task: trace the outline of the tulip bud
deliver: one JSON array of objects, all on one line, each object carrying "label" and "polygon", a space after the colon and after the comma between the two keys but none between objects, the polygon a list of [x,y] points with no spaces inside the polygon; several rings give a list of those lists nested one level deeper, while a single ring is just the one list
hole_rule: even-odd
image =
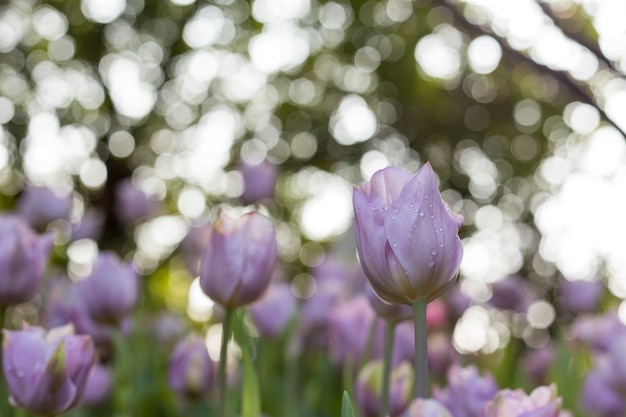
[{"label": "tulip bud", "polygon": [[251,204],[261,200],[271,198],[274,192],[278,171],[276,166],[267,161],[264,161],[258,164],[250,164],[243,162],[240,164],[239,169],[243,177],[244,183],[244,190],[240,198],[244,204]]},{"label": "tulip bud", "polygon": [[87,379],[84,393],[82,403],[87,406],[92,407],[99,405],[109,398],[113,382],[113,377],[111,371],[107,366],[99,364],[95,364],[92,368]]},{"label": "tulip bud", "polygon": [[168,379],[170,388],[180,395],[190,400],[196,400],[201,398],[206,395],[213,384],[215,371],[215,365],[209,356],[207,348],[203,340],[197,336],[192,336],[179,342],[175,347],[169,359],[168,372]]},{"label": "tulip bud", "polygon": [[39,228],[43,228],[51,222],[58,219],[68,220],[70,214],[72,203],[72,196],[68,193],[60,193],[46,187],[28,186],[24,189],[17,203],[17,211],[32,227]]},{"label": "tulip bud", "polygon": [[437,401],[432,399],[425,399],[417,398],[411,403],[409,407],[400,417],[453,417],[449,410],[443,405]]},{"label": "tulip bud", "polygon": [[287,326],[296,311],[297,305],[295,296],[288,284],[281,282],[276,282],[270,286],[264,296],[257,302],[249,307],[249,311],[261,335],[272,338],[280,336]]},{"label": "tulip bud", "polygon": [[221,211],[211,230],[211,235],[200,266],[200,285],[203,291],[214,301],[227,309],[231,309],[254,302],[260,298],[268,287],[271,277],[278,259],[278,246],[274,228],[269,218],[254,212],[248,213],[236,220],[230,218]]},{"label": "tulip bud", "polygon": [[133,183],[131,179],[126,179],[119,182],[115,188],[115,213],[122,223],[127,224],[131,224],[145,218],[153,216],[158,210],[159,202],[156,197],[148,194],[136,187]]},{"label": "tulip bud", "polygon": [[463,368],[455,364],[450,367],[447,372],[447,379],[448,385],[444,390],[435,390],[434,397],[449,409],[455,417],[477,417],[484,407],[485,402],[491,400],[498,391],[498,387],[494,379],[489,373],[481,377],[477,368],[473,365]]},{"label": "tulip bud", "polygon": [[139,279],[131,265],[122,264],[118,256],[112,252],[104,252],[99,254],[92,266],[92,272],[88,277],[79,283],[78,290],[81,296],[85,299],[85,303],[89,313],[94,319],[101,322],[118,323],[126,314],[130,313],[137,303],[139,295]]},{"label": "tulip bud", "polygon": [[53,244],[51,234],[39,236],[24,222],[17,216],[0,216],[0,305],[10,305],[22,303],[28,301],[34,297],[38,291],[49,259]]},{"label": "tulip bud", "polygon": [[401,168],[389,167],[375,173],[370,181],[354,188],[353,199],[355,218],[354,226],[360,262],[373,289],[381,299],[392,304],[411,304],[415,301],[429,302],[443,294],[454,284],[460,264],[463,251],[458,231],[462,223],[462,217],[451,213],[439,192],[434,171],[427,162],[415,175]]},{"label": "tulip bud", "polygon": [[[359,373],[356,384],[355,391],[356,400],[365,416],[370,417],[378,416],[380,412],[382,393],[383,365],[383,361],[376,361],[366,364]],[[389,416],[396,416],[404,410],[408,405],[412,398],[413,374],[413,367],[407,362],[403,362],[392,371],[390,376],[389,407]]]},{"label": "tulip bud", "polygon": [[95,359],[95,349],[90,336],[74,335],[73,327],[70,325],[53,329],[47,332],[40,327],[28,327],[21,331],[12,331],[4,330],[3,355],[3,367],[12,403],[33,413],[45,416],[52,416],[68,411],[81,401],[89,374]]},{"label": "tulip bud", "polygon": [[498,392],[493,399],[485,404],[480,417],[558,417],[561,409],[562,398],[556,396],[556,388],[554,385],[537,387],[528,396],[520,389],[515,390],[505,389]]}]

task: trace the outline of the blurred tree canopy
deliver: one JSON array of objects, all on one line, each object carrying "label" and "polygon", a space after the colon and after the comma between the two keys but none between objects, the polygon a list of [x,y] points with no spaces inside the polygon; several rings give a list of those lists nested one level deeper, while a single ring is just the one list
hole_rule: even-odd
[{"label": "blurred tree canopy", "polygon": [[[243,188],[238,162],[256,163],[266,159],[281,167],[276,199],[266,207],[278,225],[284,261],[308,264],[306,250],[325,251],[309,241],[319,241],[327,248],[349,229],[351,187],[387,164],[403,166],[414,171],[428,159],[439,176],[444,197],[454,211],[463,213],[466,254],[461,276],[468,281],[490,282],[517,272],[545,286],[560,273],[583,276],[600,273],[624,276],[623,261],[611,263],[611,251],[594,250],[586,263],[571,259],[586,250],[583,242],[563,256],[558,241],[542,239],[542,233],[557,232],[547,204],[566,182],[565,175],[581,169],[602,180],[625,177],[619,163],[624,151],[614,138],[623,140],[626,54],[624,26],[610,17],[624,10],[622,2],[580,0],[522,1],[438,0],[328,1],[306,0],[6,0],[0,4],[0,186],[6,208],[27,182],[75,190],[76,217],[93,205],[106,208],[107,226],[101,245],[131,255],[148,274],[170,255],[184,233],[175,233],[155,248],[124,228],[113,212],[115,184],[130,176],[138,187],[166,202],[163,217],[190,225],[214,214],[217,204],[235,204]],[[618,160],[598,177],[578,158],[596,133]]]}]

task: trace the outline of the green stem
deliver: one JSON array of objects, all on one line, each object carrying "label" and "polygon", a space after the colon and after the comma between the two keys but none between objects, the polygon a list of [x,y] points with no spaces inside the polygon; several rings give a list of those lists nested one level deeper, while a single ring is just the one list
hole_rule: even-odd
[{"label": "green stem", "polygon": [[389,399],[392,353],[394,337],[394,332],[396,323],[391,321],[387,321],[385,333],[384,356],[383,370],[382,391],[381,406],[379,415],[383,417],[387,416],[389,405]]},{"label": "green stem", "polygon": [[417,300],[412,303],[415,331],[415,361],[414,370],[415,374],[414,389],[413,393],[415,398],[428,398],[428,369],[427,346],[426,308],[426,301],[422,300]]},{"label": "green stem", "polygon": [[220,360],[218,373],[219,395],[219,402],[218,417],[226,417],[227,387],[227,375],[226,370],[228,345],[231,334],[231,326],[233,310],[229,309],[225,309],[225,314],[222,326],[222,336],[220,354]]}]

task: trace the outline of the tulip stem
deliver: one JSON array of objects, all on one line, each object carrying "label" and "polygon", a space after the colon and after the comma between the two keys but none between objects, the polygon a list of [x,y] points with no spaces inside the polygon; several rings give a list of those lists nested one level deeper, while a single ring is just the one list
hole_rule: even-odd
[{"label": "tulip stem", "polygon": [[381,399],[380,417],[384,417],[387,416],[389,406],[391,365],[393,344],[394,340],[394,332],[396,323],[391,321],[387,321],[385,331],[384,354],[383,373]]},{"label": "tulip stem", "polygon": [[227,375],[226,370],[228,345],[231,334],[231,327],[233,311],[232,309],[225,309],[225,314],[222,326],[222,336],[220,352],[220,360],[218,373],[219,395],[219,408],[218,417],[226,417],[227,387]]},{"label": "tulip stem", "polygon": [[414,370],[415,374],[414,389],[413,393],[415,398],[428,398],[428,369],[427,346],[426,306],[426,300],[417,300],[412,303],[415,331],[415,359]]}]

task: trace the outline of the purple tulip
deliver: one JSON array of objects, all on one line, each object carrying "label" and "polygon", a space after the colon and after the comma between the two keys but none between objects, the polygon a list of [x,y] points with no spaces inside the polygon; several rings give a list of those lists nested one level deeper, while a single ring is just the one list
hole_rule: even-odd
[{"label": "purple tulip", "polygon": [[296,312],[297,306],[296,298],[288,284],[281,282],[276,282],[271,284],[266,292],[260,300],[249,307],[249,311],[261,335],[266,337],[273,338],[280,336],[285,329]]},{"label": "purple tulip", "polygon": [[586,375],[581,389],[580,398],[581,409],[590,415],[601,417],[623,417],[626,412],[626,399],[619,393],[615,390],[611,381],[613,377],[611,366],[598,366]]},{"label": "purple tulip", "polygon": [[178,394],[187,399],[192,400],[196,400],[201,398],[207,394],[212,386],[215,378],[215,366],[208,353],[207,347],[202,339],[198,336],[191,336],[180,341],[175,347],[170,357],[168,367],[168,380],[170,388]]},{"label": "purple tulip", "polygon": [[[340,365],[347,362],[356,363],[362,359],[373,320],[378,320],[375,313],[365,295],[358,295],[346,300],[338,300],[331,310],[327,312],[328,326],[328,341],[330,349],[330,355],[335,362]],[[375,357],[380,354],[380,346],[376,346],[373,357]],[[382,341],[382,334],[377,339]]]},{"label": "purple tulip", "polygon": [[10,305],[22,303],[31,300],[38,292],[53,246],[53,238],[52,234],[37,235],[26,223],[16,216],[0,216],[0,305]]},{"label": "purple tulip", "polygon": [[132,224],[142,219],[154,216],[158,212],[159,201],[156,197],[148,194],[136,187],[133,183],[131,179],[124,179],[117,184],[115,188],[115,213],[122,223],[127,224]]},{"label": "purple tulip", "polygon": [[473,364],[463,368],[455,364],[448,369],[447,378],[448,385],[445,389],[435,391],[434,398],[439,401],[448,408],[455,417],[476,417],[480,416],[485,403],[493,398],[499,389],[493,377],[488,373],[481,377],[476,367]]},{"label": "purple tulip", "polygon": [[544,385],[547,381],[549,372],[554,361],[556,354],[554,344],[549,343],[544,346],[536,349],[532,349],[527,352],[523,360],[524,365],[523,368],[524,372],[533,383],[533,385]]},{"label": "purple tulip", "polygon": [[24,189],[17,203],[17,211],[32,227],[39,228],[43,228],[51,222],[58,219],[69,220],[72,203],[72,197],[70,193],[62,193],[46,187],[28,186]]},{"label": "purple tulip", "polygon": [[596,311],[605,288],[602,282],[598,279],[587,281],[572,281],[565,279],[560,279],[559,292],[560,297],[558,298],[559,304],[565,312],[572,314],[591,313]]},{"label": "purple tulip", "polygon": [[97,208],[92,208],[85,211],[80,221],[71,225],[71,241],[76,241],[82,239],[87,239],[98,240],[102,233],[105,222],[105,212]]},{"label": "purple tulip", "polygon": [[429,302],[446,292],[455,282],[462,257],[463,248],[457,232],[462,224],[462,217],[451,213],[439,192],[435,174],[428,162],[414,175],[401,168],[389,167],[375,173],[370,181],[355,187],[353,196],[356,242],[362,267],[373,288],[380,298],[389,303],[409,304],[419,300]]},{"label": "purple tulip", "polygon": [[210,240],[211,234],[211,225],[202,225],[190,227],[186,236],[181,242],[180,248],[182,257],[189,272],[195,276],[199,276],[199,267],[204,251]]},{"label": "purple tulip", "polygon": [[276,181],[278,174],[277,166],[267,161],[264,161],[258,164],[250,164],[243,162],[240,164],[239,169],[243,177],[244,185],[244,190],[240,198],[244,204],[252,204],[264,199],[272,198],[274,192]]},{"label": "purple tulip", "polygon": [[114,252],[102,252],[97,257],[92,266],[91,274],[85,279],[79,283],[78,290],[84,300],[89,313],[95,320],[108,323],[116,323],[133,310],[138,301],[140,288],[138,276],[131,265],[123,264]]},{"label": "purple tulip", "polygon": [[89,374],[95,359],[95,349],[90,336],[74,335],[72,325],[52,329],[47,332],[39,327],[28,327],[20,331],[4,330],[3,357],[3,367],[12,403],[33,413],[45,416],[53,416],[64,412],[74,407],[81,401]]},{"label": "purple tulip", "polygon": [[618,335],[622,335],[626,334],[626,327],[618,316],[616,311],[611,311],[602,315],[596,316],[581,316],[574,321],[570,329],[570,336],[574,341],[582,344],[596,351],[601,352],[607,351],[610,347],[614,338]]},{"label": "purple tulip", "polygon": [[528,396],[520,389],[515,390],[505,389],[498,392],[493,399],[485,404],[480,417],[559,417],[562,402],[561,398],[556,396],[556,387],[553,385],[536,387]]},{"label": "purple tulip", "polygon": [[82,400],[82,404],[92,408],[102,403],[110,397],[113,383],[113,377],[110,369],[104,365],[96,363],[92,368],[87,379],[84,394]]},{"label": "purple tulip", "polygon": [[[366,417],[375,417],[380,415],[380,408],[382,395],[383,361],[374,361],[366,364],[361,370],[357,378],[355,389],[355,400]],[[393,369],[390,376],[389,395],[389,415],[393,417],[398,415],[405,409],[406,409],[412,398],[413,372],[413,368],[411,364],[407,362],[403,362]]]},{"label": "purple tulip", "polygon": [[488,303],[499,309],[511,310],[520,313],[526,313],[528,308],[537,297],[530,289],[528,285],[528,281],[522,277],[517,275],[510,275],[492,284],[492,296]]},{"label": "purple tulip", "polygon": [[425,399],[417,398],[411,403],[409,407],[400,417],[454,417],[447,408],[436,400],[432,399]]},{"label": "purple tulip", "polygon": [[275,230],[269,218],[254,212],[247,213],[235,221],[220,211],[218,218],[213,225],[209,242],[206,248],[200,267],[200,285],[203,291],[214,301],[227,309],[231,309],[254,302],[262,296],[268,286],[278,259],[278,247]]}]

